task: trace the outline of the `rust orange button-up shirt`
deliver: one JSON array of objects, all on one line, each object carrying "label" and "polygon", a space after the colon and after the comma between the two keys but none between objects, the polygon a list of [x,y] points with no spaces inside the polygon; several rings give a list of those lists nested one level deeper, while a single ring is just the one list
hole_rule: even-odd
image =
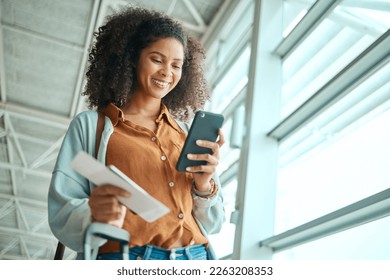
[{"label": "rust orange button-up shirt", "polygon": [[[170,248],[178,241],[185,246],[191,244],[206,244],[207,240],[203,235],[192,215],[193,202],[191,193],[192,183],[192,174],[188,173],[178,172],[175,167],[186,136],[180,127],[172,117],[164,105],[156,121],[157,127],[156,133],[144,127],[135,124],[125,119],[122,110],[110,103],[104,112],[112,121],[114,128],[107,147],[106,164],[115,166],[123,172],[151,195],[166,205],[171,211],[166,215],[151,224],[131,212],[127,211],[123,228],[130,232],[130,247],[150,244],[165,248]],[[100,247],[100,253],[109,252],[119,252],[119,246],[111,241]]]}]

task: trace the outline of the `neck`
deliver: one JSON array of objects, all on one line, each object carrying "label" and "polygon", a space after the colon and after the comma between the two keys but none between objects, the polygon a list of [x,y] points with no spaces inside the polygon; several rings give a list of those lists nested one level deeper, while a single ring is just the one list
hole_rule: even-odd
[{"label": "neck", "polygon": [[153,100],[146,100],[141,98],[137,98],[137,96],[133,96],[127,103],[123,109],[122,109],[125,115],[138,115],[143,117],[156,119],[160,112],[161,108],[161,100],[151,99]]}]

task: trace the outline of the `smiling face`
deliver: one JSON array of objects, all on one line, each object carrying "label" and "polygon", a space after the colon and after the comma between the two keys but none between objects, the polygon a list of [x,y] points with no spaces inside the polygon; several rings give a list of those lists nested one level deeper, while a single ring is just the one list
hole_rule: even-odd
[{"label": "smiling face", "polygon": [[184,58],[184,52],[183,45],[177,40],[173,38],[163,38],[157,40],[141,51],[137,66],[137,87],[134,94],[140,94],[154,98],[161,99],[165,96],[176,86],[180,79],[182,74],[182,69]]}]

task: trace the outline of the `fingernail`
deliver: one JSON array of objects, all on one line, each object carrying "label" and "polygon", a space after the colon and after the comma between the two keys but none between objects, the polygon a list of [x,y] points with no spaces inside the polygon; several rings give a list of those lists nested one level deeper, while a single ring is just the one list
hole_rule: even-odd
[{"label": "fingernail", "polygon": [[201,145],[202,143],[202,141],[201,140],[197,140],[196,143],[196,144]]},{"label": "fingernail", "polygon": [[187,171],[191,171],[191,167],[187,167],[186,170]]},{"label": "fingernail", "polygon": [[188,154],[187,157],[189,159],[193,159],[195,157],[191,154]]}]

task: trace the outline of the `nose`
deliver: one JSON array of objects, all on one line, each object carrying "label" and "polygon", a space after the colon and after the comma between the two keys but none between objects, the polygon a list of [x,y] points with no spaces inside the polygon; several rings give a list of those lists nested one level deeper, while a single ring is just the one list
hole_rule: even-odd
[{"label": "nose", "polygon": [[170,77],[172,76],[172,72],[169,66],[165,66],[160,69],[160,74],[164,76],[165,77]]}]

